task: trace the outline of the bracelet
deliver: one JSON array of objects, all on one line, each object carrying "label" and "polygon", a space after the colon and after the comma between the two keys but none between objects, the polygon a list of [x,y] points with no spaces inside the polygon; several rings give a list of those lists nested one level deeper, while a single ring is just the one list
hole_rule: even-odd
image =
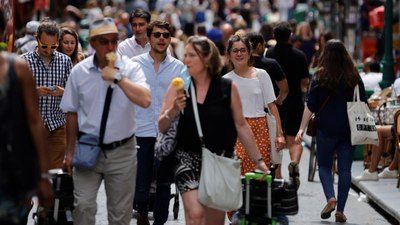
[{"label": "bracelet", "polygon": [[256,166],[259,162],[263,161],[263,159],[261,156],[260,158],[253,160],[253,162]]},{"label": "bracelet", "polygon": [[43,179],[50,179],[51,177],[49,173],[48,172],[44,172],[40,174],[40,178]]}]

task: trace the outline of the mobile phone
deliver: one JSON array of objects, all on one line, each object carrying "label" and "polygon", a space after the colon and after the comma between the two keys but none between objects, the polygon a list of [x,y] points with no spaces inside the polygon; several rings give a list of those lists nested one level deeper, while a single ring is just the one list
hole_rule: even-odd
[{"label": "mobile phone", "polygon": [[49,86],[49,87],[51,91],[55,91],[56,90],[55,86]]}]

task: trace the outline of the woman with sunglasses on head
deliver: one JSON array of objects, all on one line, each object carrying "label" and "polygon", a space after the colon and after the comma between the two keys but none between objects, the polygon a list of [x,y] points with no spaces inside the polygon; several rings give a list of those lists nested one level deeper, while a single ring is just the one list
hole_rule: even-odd
[{"label": "woman with sunglasses on head", "polygon": [[[282,130],[278,111],[275,104],[276,99],[272,83],[268,73],[264,70],[256,68],[252,66],[253,60],[251,52],[251,46],[248,37],[240,34],[235,34],[228,39],[227,51],[226,55],[233,69],[231,72],[227,73],[224,77],[232,80],[237,86],[243,106],[243,110],[244,116],[249,124],[254,134],[258,134],[255,137],[257,145],[266,164],[270,165],[271,144],[269,138],[269,131],[266,117],[265,108],[275,117],[277,126],[275,142],[278,150],[284,148],[285,141]],[[255,168],[252,160],[240,140],[236,140],[235,151],[241,162],[241,171],[242,175],[248,172],[252,172]]]},{"label": "woman with sunglasses on head", "polygon": [[[243,116],[241,101],[236,85],[229,80],[220,76],[220,71],[222,64],[218,50],[213,42],[205,37],[190,37],[184,51],[184,64],[186,65],[195,89],[200,120],[203,132],[205,145],[210,151],[222,154],[226,157],[232,157],[237,135],[245,146],[256,167],[266,174],[268,169],[257,148],[252,131]],[[180,114],[175,155],[178,160],[178,164],[175,174],[175,181],[183,199],[186,224],[197,225],[224,225],[225,212],[205,206],[198,201],[198,193],[201,165],[201,143],[196,127],[191,97],[183,94],[178,94],[174,87],[169,86],[158,121],[160,132],[166,133],[173,119]]]},{"label": "woman with sunglasses on head", "polygon": [[68,27],[62,27],[60,36],[59,45],[57,49],[57,51],[58,51],[69,56],[70,57],[73,64],[74,65],[75,65],[86,57],[84,55],[83,53],[79,51],[79,38],[77,33],[72,29]]}]

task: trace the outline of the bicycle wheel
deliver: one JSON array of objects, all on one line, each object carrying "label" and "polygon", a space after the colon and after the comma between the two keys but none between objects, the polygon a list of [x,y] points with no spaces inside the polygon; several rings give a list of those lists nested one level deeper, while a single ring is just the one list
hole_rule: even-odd
[{"label": "bicycle wheel", "polygon": [[308,174],[308,180],[309,182],[313,182],[315,174],[317,168],[317,164],[316,147],[316,137],[312,137],[312,139],[310,149],[309,169]]}]

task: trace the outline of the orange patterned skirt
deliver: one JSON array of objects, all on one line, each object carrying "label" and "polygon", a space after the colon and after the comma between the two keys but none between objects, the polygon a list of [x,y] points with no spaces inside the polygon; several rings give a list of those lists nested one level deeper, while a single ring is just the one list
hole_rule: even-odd
[{"label": "orange patterned skirt", "polygon": [[[246,118],[246,120],[250,126],[255,138],[257,146],[262,155],[263,160],[268,167],[270,166],[270,151],[271,147],[266,117],[259,117],[257,118]],[[240,142],[238,137],[235,147],[235,152],[238,157],[241,161],[241,176],[248,172],[252,172],[256,169],[252,159],[250,158],[241,142]]]}]

